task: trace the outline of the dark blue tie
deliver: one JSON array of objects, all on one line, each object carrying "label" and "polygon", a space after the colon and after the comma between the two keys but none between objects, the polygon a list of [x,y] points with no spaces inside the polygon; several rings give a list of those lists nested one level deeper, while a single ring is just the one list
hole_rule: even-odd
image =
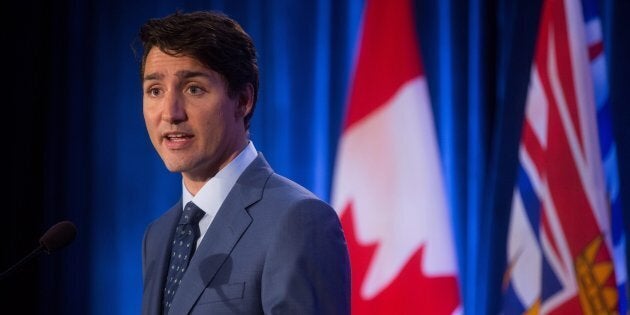
[{"label": "dark blue tie", "polygon": [[172,253],[170,257],[170,263],[164,291],[164,295],[163,304],[164,308],[163,314],[168,314],[173,298],[196,247],[196,241],[199,236],[199,231],[198,222],[204,216],[205,212],[197,207],[192,201],[187,203],[181,215],[180,220],[174,234],[172,246]]}]

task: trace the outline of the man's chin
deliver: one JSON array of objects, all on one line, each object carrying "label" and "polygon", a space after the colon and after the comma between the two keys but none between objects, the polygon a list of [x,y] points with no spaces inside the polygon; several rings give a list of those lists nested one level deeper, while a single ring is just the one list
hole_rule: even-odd
[{"label": "man's chin", "polygon": [[171,161],[165,161],[164,164],[168,171],[175,173],[179,173],[184,172],[187,168],[187,164],[183,163],[180,161],[175,162]]}]

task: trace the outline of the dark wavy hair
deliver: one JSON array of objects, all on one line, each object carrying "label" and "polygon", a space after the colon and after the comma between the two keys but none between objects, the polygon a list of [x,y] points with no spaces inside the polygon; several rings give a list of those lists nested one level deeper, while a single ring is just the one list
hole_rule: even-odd
[{"label": "dark wavy hair", "polygon": [[140,29],[139,36],[142,43],[143,52],[140,71],[141,79],[144,75],[146,59],[150,49],[156,47],[165,53],[174,56],[187,56],[196,59],[209,68],[223,76],[227,83],[229,97],[236,97],[250,83],[253,87],[253,106],[251,111],[244,119],[246,129],[249,129],[250,121],[253,114],[257,98],[259,85],[259,73],[255,47],[251,38],[236,21],[221,12],[201,11],[186,13],[179,11],[165,17],[148,20]]}]

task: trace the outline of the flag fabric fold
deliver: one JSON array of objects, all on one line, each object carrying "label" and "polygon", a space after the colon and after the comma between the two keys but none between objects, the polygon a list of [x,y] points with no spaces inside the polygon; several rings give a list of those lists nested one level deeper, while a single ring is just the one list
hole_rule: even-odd
[{"label": "flag fabric fold", "polygon": [[507,244],[507,261],[503,287],[503,314],[625,314],[627,310],[627,281],[625,257],[625,237],[623,233],[615,146],[611,131],[606,70],[600,21],[595,10],[597,6],[592,1],[544,0],[529,88],[519,151],[519,168],[514,190]]},{"label": "flag fabric fold", "polygon": [[426,81],[423,71],[411,0],[367,0],[364,15],[354,74],[350,89],[346,118],[339,144],[332,190],[332,204],[340,216],[348,242],[352,267],[352,314],[452,314],[461,312],[457,266],[441,164]]}]

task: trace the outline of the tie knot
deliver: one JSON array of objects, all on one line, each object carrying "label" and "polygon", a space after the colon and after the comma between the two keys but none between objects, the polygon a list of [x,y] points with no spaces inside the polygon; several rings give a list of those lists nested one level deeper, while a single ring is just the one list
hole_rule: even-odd
[{"label": "tie knot", "polygon": [[187,203],[184,209],[179,222],[180,225],[187,224],[197,224],[204,215],[206,213],[191,201]]}]

